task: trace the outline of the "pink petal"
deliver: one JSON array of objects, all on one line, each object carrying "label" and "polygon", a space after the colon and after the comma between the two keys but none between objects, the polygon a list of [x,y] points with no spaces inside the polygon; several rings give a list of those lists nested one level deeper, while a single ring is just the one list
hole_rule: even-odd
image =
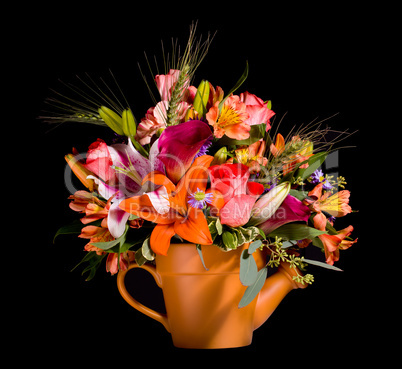
[{"label": "pink petal", "polygon": [[130,214],[119,208],[119,205],[122,199],[119,201],[117,201],[111,204],[108,215],[107,222],[108,228],[110,232],[114,238],[118,238],[124,233],[126,224],[130,215]]},{"label": "pink petal", "polygon": [[221,224],[225,224],[229,226],[234,227],[241,226],[245,224],[249,221],[251,211],[253,206],[255,202],[255,198],[251,196],[243,194],[235,196],[226,203],[219,213],[220,217]]},{"label": "pink petal", "polygon": [[288,195],[277,210],[274,215],[267,220],[263,223],[257,226],[262,229],[266,235],[267,235],[274,230],[279,227],[290,222],[297,221],[307,221],[311,213],[308,207],[295,197]]},{"label": "pink petal", "polygon": [[167,127],[159,138],[158,147],[160,153],[158,157],[164,164],[165,166],[167,176],[175,185],[179,181],[191,165],[195,156],[201,148],[210,137],[212,133],[208,125],[202,121],[194,120],[172,126]]}]

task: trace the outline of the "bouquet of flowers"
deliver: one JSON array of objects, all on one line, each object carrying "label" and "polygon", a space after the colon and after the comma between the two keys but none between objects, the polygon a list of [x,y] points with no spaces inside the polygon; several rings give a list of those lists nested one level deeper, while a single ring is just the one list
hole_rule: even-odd
[{"label": "bouquet of flowers", "polygon": [[[81,218],[72,224],[59,229],[57,234],[78,233],[78,237],[87,240],[84,257],[81,263],[88,263],[83,272],[91,279],[102,262],[106,260],[106,270],[112,274],[127,269],[130,263],[152,263],[156,254],[167,255],[171,242],[189,242],[195,244],[202,259],[202,245],[214,245],[227,253],[248,242],[249,246],[240,259],[240,281],[254,292],[246,294],[239,306],[246,306],[258,292],[257,284],[267,272],[267,268],[278,266],[282,260],[304,271],[309,263],[339,271],[333,264],[339,259],[340,251],[351,247],[357,241],[350,238],[353,228],[336,229],[336,219],[352,212],[349,202],[350,192],[344,188],[346,178],[326,176],[320,168],[334,145],[324,139],[329,129],[310,125],[296,129],[285,137],[280,133],[272,134],[274,112],[271,103],[247,91],[235,94],[248,75],[248,64],[234,87],[226,92],[206,79],[194,86],[194,72],[207,52],[210,40],[197,42],[192,31],[184,54],[176,57],[164,74],[155,74],[154,79],[159,96],[140,121],[135,118],[132,109],[123,106],[103,92],[97,92],[100,101],[89,98],[82,90],[78,91],[83,100],[69,99],[67,103],[56,102],[68,111],[52,117],[60,122],[68,120],[106,125],[115,133],[113,143],[100,139],[90,145],[85,157],[79,155],[76,149],[64,158],[84,187],[69,196],[71,209],[81,214]],[[253,258],[248,256],[258,249],[266,249],[269,255],[266,266],[258,271]],[[307,259],[301,256],[306,247],[318,247],[325,255],[325,262]],[[313,275],[298,273],[295,279],[300,283],[313,283]]]}]

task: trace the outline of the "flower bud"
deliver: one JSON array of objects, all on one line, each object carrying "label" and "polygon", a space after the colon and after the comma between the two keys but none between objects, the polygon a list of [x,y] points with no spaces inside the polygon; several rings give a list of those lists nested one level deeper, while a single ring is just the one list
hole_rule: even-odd
[{"label": "flower bud", "polygon": [[214,158],[211,164],[211,166],[214,165],[220,165],[226,162],[227,158],[227,148],[224,146],[215,153]]},{"label": "flower bud", "polygon": [[290,190],[291,186],[290,182],[283,182],[269,191],[269,192],[262,196],[254,205],[251,213],[252,215],[247,225],[250,226],[256,226],[264,222],[271,217],[276,211],[282,203],[288,194]]}]

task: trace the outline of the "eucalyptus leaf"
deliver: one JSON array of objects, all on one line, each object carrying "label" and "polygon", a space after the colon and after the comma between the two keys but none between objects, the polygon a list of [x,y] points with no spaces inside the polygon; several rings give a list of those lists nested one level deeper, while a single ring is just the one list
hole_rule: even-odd
[{"label": "eucalyptus leaf", "polygon": [[139,267],[140,266],[141,266],[147,262],[147,259],[143,256],[142,252],[142,248],[139,248],[135,253],[135,260]]},{"label": "eucalyptus leaf", "polygon": [[262,241],[260,240],[258,240],[253,242],[249,245],[248,252],[250,254],[251,254],[255,252],[262,244]]},{"label": "eucalyptus leaf", "polygon": [[155,254],[151,248],[150,245],[150,239],[149,237],[145,239],[142,245],[142,254],[146,260],[147,259],[149,261],[153,261],[155,258]]},{"label": "eucalyptus leaf", "polygon": [[238,307],[241,308],[247,306],[258,294],[264,285],[267,275],[267,268],[266,266],[260,270],[254,283],[250,286],[248,286],[242,298],[239,303]]},{"label": "eucalyptus leaf", "polygon": [[253,256],[249,254],[248,250],[247,249],[242,252],[240,259],[240,280],[242,284],[246,286],[250,286],[256,281],[258,273],[258,270],[257,265]]},{"label": "eucalyptus leaf", "polygon": [[294,242],[288,241],[284,241],[283,243],[282,241],[282,245],[281,248],[284,249],[295,246],[297,244]]},{"label": "eucalyptus leaf", "polygon": [[308,259],[303,258],[302,261],[308,264],[315,265],[324,268],[337,271],[343,271],[343,270],[339,268],[332,265],[330,265],[326,263],[314,260]]},{"label": "eucalyptus leaf", "polygon": [[198,244],[196,246],[197,251],[199,255],[204,268],[205,268],[206,272],[207,271],[210,269],[206,267],[203,256],[201,246],[202,245]]}]

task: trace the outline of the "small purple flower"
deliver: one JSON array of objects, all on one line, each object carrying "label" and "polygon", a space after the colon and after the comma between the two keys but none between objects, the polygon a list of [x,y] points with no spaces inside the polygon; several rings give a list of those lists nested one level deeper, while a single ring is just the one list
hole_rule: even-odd
[{"label": "small purple flower", "polygon": [[323,170],[316,169],[318,170],[314,171],[310,178],[311,182],[312,183],[314,184],[323,183],[323,189],[328,190],[332,188],[333,187],[330,183],[325,177],[322,171]]},{"label": "small purple flower", "polygon": [[207,203],[212,204],[213,194],[211,193],[206,194],[203,190],[202,192],[198,187],[197,191],[193,193],[188,196],[188,204],[194,208],[203,209],[207,206]]},{"label": "small purple flower", "polygon": [[327,219],[328,221],[333,223],[334,221],[335,223],[336,217],[332,216],[331,216],[328,218]]},{"label": "small purple flower", "polygon": [[206,141],[195,156],[195,158],[199,157],[206,154],[209,148],[212,144],[212,140],[213,136],[211,135]]}]

